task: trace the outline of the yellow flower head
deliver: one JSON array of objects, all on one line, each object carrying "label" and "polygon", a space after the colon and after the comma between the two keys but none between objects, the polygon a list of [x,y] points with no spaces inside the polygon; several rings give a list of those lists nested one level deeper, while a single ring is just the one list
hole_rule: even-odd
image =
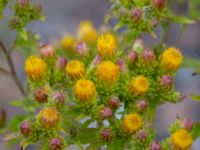
[{"label": "yellow flower head", "polygon": [[110,57],[114,55],[116,51],[117,45],[116,46],[116,41],[114,36],[108,33],[102,35],[98,38],[97,42],[97,46],[98,52],[102,57]]},{"label": "yellow flower head", "polygon": [[181,52],[178,49],[171,47],[169,48],[163,52],[162,56],[161,54],[160,63],[161,67],[166,71],[173,72],[177,70],[181,64],[183,59]]},{"label": "yellow flower head", "polygon": [[29,57],[28,57],[25,63],[25,72],[28,77],[32,80],[37,81],[35,80],[40,80],[44,78],[47,72],[47,66],[45,62],[40,58],[35,56],[31,56]]},{"label": "yellow flower head", "polygon": [[75,48],[75,41],[73,37],[69,35],[67,36],[66,36],[63,38],[62,38],[60,43],[62,48],[65,50],[70,51],[68,52],[73,52]]},{"label": "yellow flower head", "polygon": [[119,66],[115,64],[110,61],[105,61],[101,62],[98,66],[96,71],[97,77],[102,83],[107,84],[112,84],[116,82],[118,78],[119,72]]},{"label": "yellow flower head", "polygon": [[130,91],[133,95],[141,95],[145,94],[148,90],[149,86],[149,83],[147,78],[143,76],[139,76],[133,79],[132,80],[130,83],[129,89]]},{"label": "yellow flower head", "polygon": [[74,90],[75,95],[78,100],[83,101],[87,101],[92,100],[95,96],[95,90],[96,92],[95,88],[96,89],[94,84],[93,82],[89,80],[81,79],[82,80],[78,80],[75,85]]},{"label": "yellow flower head", "polygon": [[128,116],[127,114],[123,120],[122,125],[122,129],[125,133],[129,134],[133,134],[139,129],[142,127],[143,123],[141,116],[137,114],[128,114]]},{"label": "yellow flower head", "polygon": [[87,21],[83,21],[85,22],[81,22],[78,29],[78,37],[79,41],[84,42],[88,44],[94,44],[96,42],[98,35],[98,34],[92,23],[93,22]]},{"label": "yellow flower head", "polygon": [[77,79],[83,77],[83,76],[85,73],[85,68],[83,63],[77,60],[72,60],[74,61],[70,61],[67,65],[66,67],[66,71],[69,77],[73,79]]},{"label": "yellow flower head", "polygon": [[59,113],[56,109],[52,108],[42,108],[44,109],[40,110],[38,117],[40,123],[42,127],[47,128],[54,128],[58,126],[60,118],[60,114]]},{"label": "yellow flower head", "polygon": [[183,129],[182,129],[181,129],[177,131],[171,136],[171,140],[173,144],[174,148],[174,150],[190,150],[191,148],[192,142],[192,138],[189,132],[188,134],[188,131]]}]

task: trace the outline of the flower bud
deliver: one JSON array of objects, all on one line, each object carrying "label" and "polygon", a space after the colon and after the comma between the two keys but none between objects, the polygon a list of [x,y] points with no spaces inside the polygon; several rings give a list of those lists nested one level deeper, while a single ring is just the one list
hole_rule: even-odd
[{"label": "flower bud", "polygon": [[48,99],[48,95],[46,91],[43,87],[40,87],[36,89],[34,93],[34,97],[37,102],[42,103],[47,103]]},{"label": "flower bud", "polygon": [[41,13],[42,9],[43,9],[42,5],[40,1],[39,1],[34,4],[34,8],[35,12],[40,13]]},{"label": "flower bud", "polygon": [[142,142],[144,142],[146,140],[147,136],[147,132],[146,131],[141,129],[142,130],[139,130],[136,134],[137,139]]},{"label": "flower bud", "polygon": [[117,63],[119,66],[120,71],[123,72],[127,69],[127,67],[125,61],[123,59],[119,59],[117,62]]},{"label": "flower bud", "polygon": [[161,77],[159,81],[159,84],[162,89],[169,90],[172,88],[173,84],[173,78],[171,76],[165,75]]},{"label": "flower bud", "polygon": [[132,64],[136,62],[138,58],[138,56],[137,52],[133,51],[131,51],[129,52],[127,57],[129,62]]},{"label": "flower bud", "polygon": [[58,69],[61,70],[65,70],[67,63],[67,59],[63,57],[59,57],[57,60],[56,64]]},{"label": "flower bud", "polygon": [[112,109],[108,107],[104,107],[100,109],[100,118],[105,119],[111,118],[113,114]]},{"label": "flower bud", "polygon": [[82,43],[80,43],[76,46],[76,50],[79,54],[84,56],[88,54],[88,48],[86,44],[87,43],[80,42]]},{"label": "flower bud", "polygon": [[64,95],[60,92],[56,92],[53,96],[54,103],[58,106],[63,106],[65,101],[65,99]]},{"label": "flower bud", "polygon": [[58,126],[60,119],[60,114],[56,109],[52,108],[42,108],[44,109],[40,110],[38,117],[40,123],[43,128],[49,129],[56,128]]},{"label": "flower bud", "polygon": [[100,64],[101,60],[102,59],[100,55],[98,55],[95,57],[94,58],[92,61],[92,65],[96,66]]},{"label": "flower bud", "polygon": [[165,7],[166,3],[166,0],[153,0],[153,5],[154,5],[156,9],[161,10]]},{"label": "flower bud", "polygon": [[154,29],[155,28],[157,27],[159,23],[158,20],[154,19],[151,21],[151,24]]},{"label": "flower bud", "polygon": [[142,100],[138,101],[136,105],[138,110],[141,112],[145,111],[147,109],[148,105],[147,101],[145,100]]},{"label": "flower bud", "polygon": [[64,144],[62,139],[58,137],[56,137],[51,139],[50,138],[49,145],[49,149],[52,150],[62,150]]},{"label": "flower bud", "polygon": [[51,58],[55,56],[55,50],[52,45],[48,44],[45,44],[41,46],[40,49],[40,53],[42,58]]},{"label": "flower bud", "polygon": [[142,55],[142,59],[144,62],[144,63],[148,64],[152,62],[153,61],[155,56],[154,55],[153,51],[151,51],[151,50],[147,48],[143,51]]},{"label": "flower bud", "polygon": [[112,129],[108,128],[103,128],[105,129],[102,129],[100,133],[101,139],[105,142],[110,142],[111,141],[113,136]]},{"label": "flower bud", "polygon": [[162,147],[160,143],[156,141],[153,141],[151,145],[150,146],[150,150],[162,150]]},{"label": "flower bud", "polygon": [[21,134],[25,136],[26,137],[32,134],[33,128],[32,129],[32,124],[30,122],[26,121],[25,121],[20,124],[20,128]]},{"label": "flower bud", "polygon": [[193,127],[193,121],[191,119],[187,118],[182,118],[180,121],[180,127],[188,131],[191,131]]},{"label": "flower bud", "polygon": [[24,7],[28,5],[29,4],[29,0],[18,0],[18,4],[22,7]]},{"label": "flower bud", "polygon": [[2,108],[0,108],[0,129],[4,128],[6,124],[6,111]]},{"label": "flower bud", "polygon": [[135,40],[133,44],[133,50],[134,50],[139,53],[144,49],[144,43],[142,39],[140,38],[139,38]]},{"label": "flower bud", "polygon": [[119,99],[117,98],[119,97],[114,96],[112,97],[108,100],[108,104],[110,108],[111,107],[113,109],[115,109],[119,107],[120,103]]},{"label": "flower bud", "polygon": [[138,8],[134,8],[131,12],[131,16],[133,21],[135,22],[139,22],[142,18],[142,13]]}]

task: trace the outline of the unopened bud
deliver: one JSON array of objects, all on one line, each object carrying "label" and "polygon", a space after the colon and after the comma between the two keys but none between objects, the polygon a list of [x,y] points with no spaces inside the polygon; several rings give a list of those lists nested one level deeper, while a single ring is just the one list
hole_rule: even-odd
[{"label": "unopened bud", "polygon": [[134,8],[131,12],[131,16],[134,22],[139,22],[142,18],[142,13],[138,8]]},{"label": "unopened bud", "polygon": [[35,98],[37,102],[42,103],[47,103],[48,99],[48,95],[46,91],[43,87],[40,87],[36,89],[34,93],[34,98]]},{"label": "unopened bud", "polygon": [[0,129],[4,128],[6,124],[6,111],[2,108],[0,108]]},{"label": "unopened bud", "polygon": [[26,137],[32,134],[33,128],[32,129],[32,124],[30,122],[26,121],[25,121],[20,124],[20,128],[21,134],[25,136]]},{"label": "unopened bud", "polygon": [[166,3],[166,0],[153,0],[153,5],[154,5],[156,9],[161,10],[165,7]]},{"label": "unopened bud", "polygon": [[136,105],[138,110],[141,112],[145,111],[147,109],[148,105],[147,101],[145,100],[142,100],[138,101]]},{"label": "unopened bud", "polygon": [[18,0],[18,4],[22,7],[24,7],[28,5],[29,4],[29,0]]},{"label": "unopened bud", "polygon": [[113,114],[112,109],[108,107],[104,107],[100,109],[100,118],[105,119],[111,118]]},{"label": "unopened bud", "polygon": [[160,143],[156,141],[153,141],[151,145],[150,146],[150,150],[162,150],[162,147]]},{"label": "unopened bud", "polygon": [[56,64],[58,69],[61,70],[65,70],[67,63],[67,59],[63,57],[59,57],[57,60]]},{"label": "unopened bud", "polygon": [[137,139],[140,141],[144,142],[146,140],[147,136],[147,132],[144,130],[139,130],[136,134]]},{"label": "unopened bud", "polygon": [[119,107],[120,103],[119,98],[115,96],[111,97],[108,101],[109,107],[112,107],[110,108],[115,109]]},{"label": "unopened bud", "polygon": [[171,76],[165,75],[161,77],[159,81],[159,84],[162,89],[169,90],[173,87],[173,78]]},{"label": "unopened bud", "polygon": [[105,142],[110,142],[111,141],[113,136],[112,129],[108,128],[103,128],[105,129],[102,129],[100,133],[101,139]]},{"label": "unopened bud", "polygon": [[183,118],[181,119],[180,120],[180,127],[188,131],[191,131],[193,127],[193,121],[191,119],[187,118]]},{"label": "unopened bud", "polygon": [[137,52],[133,51],[131,51],[129,52],[127,57],[129,62],[132,64],[136,62],[138,58],[138,56]]},{"label": "unopened bud", "polygon": [[139,53],[143,51],[144,47],[144,43],[142,39],[140,38],[139,38],[135,40],[133,46],[133,50],[134,50]]},{"label": "unopened bud", "polygon": [[142,56],[142,58],[143,62],[144,62],[148,64],[152,62],[153,61],[155,56],[154,55],[153,51],[147,48],[143,51]]},{"label": "unopened bud", "polygon": [[39,2],[37,2],[34,4],[34,8],[35,12],[40,13],[42,10],[43,9],[42,6],[41,2],[37,1]]},{"label": "unopened bud", "polygon": [[117,63],[119,66],[120,71],[123,72],[127,69],[127,67],[125,61],[123,59],[119,59],[117,62]]},{"label": "unopened bud", "polygon": [[52,150],[62,150],[64,145],[63,141],[60,137],[56,137],[51,139],[50,138],[49,145],[49,149]]},{"label": "unopened bud", "polygon": [[95,57],[94,58],[92,61],[92,65],[96,66],[100,63],[102,58],[100,57],[102,56],[98,55]]},{"label": "unopened bud", "polygon": [[58,106],[63,106],[65,101],[65,99],[64,95],[60,92],[56,92],[53,96],[54,103]]},{"label": "unopened bud", "polygon": [[88,54],[88,48],[86,44],[87,43],[80,42],[82,43],[80,43],[76,46],[76,50],[79,54],[84,56]]},{"label": "unopened bud", "polygon": [[158,20],[154,19],[151,21],[151,24],[154,29],[155,28],[157,27],[159,23]]},{"label": "unopened bud", "polygon": [[46,44],[42,45],[40,49],[40,53],[42,58],[53,58],[55,55],[55,50],[53,46],[49,44]]}]

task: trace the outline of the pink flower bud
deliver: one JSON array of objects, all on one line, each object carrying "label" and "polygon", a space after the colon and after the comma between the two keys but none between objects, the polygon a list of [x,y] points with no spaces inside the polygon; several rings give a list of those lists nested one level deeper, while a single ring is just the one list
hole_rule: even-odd
[{"label": "pink flower bud", "polygon": [[34,97],[37,102],[42,103],[47,103],[48,99],[48,95],[46,91],[43,87],[38,87],[34,92]]},{"label": "pink flower bud", "polygon": [[0,108],[0,129],[4,128],[6,124],[6,111],[2,108]]},{"label": "pink flower bud", "polygon": [[138,38],[134,41],[133,46],[133,50],[135,50],[135,51],[140,53],[144,48],[144,44],[143,39],[139,38]]},{"label": "pink flower bud", "polygon": [[23,7],[27,6],[29,4],[29,0],[18,0],[18,4]]},{"label": "pink flower bud", "polygon": [[65,99],[64,95],[60,92],[56,92],[55,94],[54,92],[53,99],[54,101],[57,106],[63,106],[65,101]]},{"label": "pink flower bud", "polygon": [[150,146],[150,150],[162,150],[162,147],[160,143],[156,141],[153,141],[151,145]]},{"label": "pink flower bud", "polygon": [[120,71],[123,72],[127,69],[127,67],[125,61],[123,59],[119,59],[117,62],[117,63],[119,66]]},{"label": "pink flower bud", "polygon": [[67,64],[67,59],[63,57],[59,57],[57,60],[56,64],[58,69],[61,70],[65,70],[65,68]]},{"label": "pink flower bud", "polygon": [[79,43],[76,47],[77,52],[81,55],[87,55],[88,53],[88,48],[86,44],[87,43],[80,42],[82,43]]},{"label": "pink flower bud", "polygon": [[51,58],[55,56],[55,50],[52,45],[47,44],[43,44],[45,45],[42,45],[40,49],[40,53],[42,58]]},{"label": "pink flower bud", "polygon": [[162,89],[168,90],[172,88],[173,84],[173,78],[171,76],[165,75],[161,77],[159,81],[159,83]]},{"label": "pink flower bud", "polygon": [[153,0],[153,3],[156,9],[161,10],[165,7],[166,3],[166,0]]},{"label": "pink flower bud", "polygon": [[136,134],[137,139],[140,141],[144,142],[146,140],[147,136],[147,132],[144,130],[139,130]]},{"label": "pink flower bud", "polygon": [[142,54],[142,58],[145,63],[151,63],[154,59],[154,55],[153,51],[149,50],[151,49],[146,48],[143,52]]},{"label": "pink flower bud", "polygon": [[136,105],[138,110],[141,112],[145,111],[147,109],[148,105],[147,101],[145,100],[142,100],[138,101]]},{"label": "pink flower bud", "polygon": [[180,121],[180,127],[187,130],[187,131],[191,131],[193,127],[193,121],[191,119],[187,118],[182,118]]},{"label": "pink flower bud", "polygon": [[105,142],[110,142],[111,141],[113,136],[112,129],[108,128],[103,128],[105,129],[102,129],[100,133],[101,139]]},{"label": "pink flower bud", "polygon": [[110,108],[115,109],[119,107],[120,103],[119,99],[117,98],[119,97],[114,96],[112,97],[108,100],[109,107],[112,107]]},{"label": "pink flower bud", "polygon": [[102,58],[100,57],[102,56],[98,55],[95,57],[94,58],[92,61],[92,65],[96,66],[100,63]]},{"label": "pink flower bud", "polygon": [[104,107],[100,109],[100,117],[103,119],[107,119],[112,117],[113,113],[111,108],[107,107]]},{"label": "pink flower bud", "polygon": [[49,149],[52,150],[62,150],[64,144],[62,139],[58,137],[54,137],[56,138],[52,138],[49,142]]},{"label": "pink flower bud", "polygon": [[40,13],[41,12],[43,8],[41,2],[39,1],[34,4],[34,8],[35,12]]},{"label": "pink flower bud", "polygon": [[142,18],[142,13],[138,8],[134,8],[131,12],[131,16],[134,22],[139,22]]},{"label": "pink flower bud", "polygon": [[132,64],[136,62],[138,58],[138,56],[137,52],[133,51],[131,51],[129,52],[127,57],[129,62]]},{"label": "pink flower bud", "polygon": [[20,128],[21,133],[26,137],[30,135],[31,135],[32,131],[33,131],[32,124],[30,122],[26,121],[25,121],[21,123]]}]

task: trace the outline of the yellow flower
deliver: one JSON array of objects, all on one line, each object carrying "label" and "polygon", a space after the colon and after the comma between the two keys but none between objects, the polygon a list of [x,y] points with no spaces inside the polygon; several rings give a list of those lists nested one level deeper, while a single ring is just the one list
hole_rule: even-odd
[{"label": "yellow flower", "polygon": [[83,21],[85,22],[81,22],[78,28],[78,37],[79,41],[84,42],[88,44],[94,44],[96,42],[98,35],[98,34],[92,23],[93,22],[87,21]]},{"label": "yellow flower", "polygon": [[134,133],[139,129],[142,127],[143,123],[141,116],[137,114],[128,114],[128,116],[127,114],[123,120],[122,125],[122,129],[125,133],[129,134],[133,134]]},{"label": "yellow flower", "polygon": [[97,42],[97,46],[98,52],[102,57],[110,57],[114,55],[116,51],[117,45],[116,46],[116,41],[114,36],[108,33],[102,35],[98,38]]},{"label": "yellow flower", "polygon": [[96,92],[95,88],[96,89],[94,84],[93,82],[89,80],[81,79],[82,80],[78,80],[75,85],[74,90],[75,95],[77,99],[81,101],[85,101],[92,100],[95,96],[95,90]]},{"label": "yellow flower", "polygon": [[38,117],[40,123],[42,127],[47,128],[54,128],[58,126],[60,118],[60,114],[59,113],[56,109],[52,108],[42,108],[44,109],[40,110]]},{"label": "yellow flower", "polygon": [[62,48],[70,52],[73,52],[75,47],[75,41],[73,37],[69,35],[67,36],[66,36],[63,38],[62,38],[60,43]]},{"label": "yellow flower", "polygon": [[85,68],[83,63],[77,60],[73,60],[69,62],[66,67],[66,71],[69,77],[73,79],[77,79],[83,77],[85,73]]},{"label": "yellow flower", "polygon": [[190,150],[191,148],[192,142],[192,138],[189,132],[188,134],[188,131],[183,129],[182,129],[181,129],[177,131],[171,136],[171,140],[173,144],[174,148],[174,150]]},{"label": "yellow flower", "polygon": [[47,72],[47,66],[45,62],[40,58],[35,56],[31,56],[29,57],[28,57],[25,63],[25,72],[26,74],[30,79],[35,81],[36,80],[40,80],[44,78]]},{"label": "yellow flower", "polygon": [[143,76],[137,76],[136,78],[132,79],[132,81],[130,83],[129,89],[132,94],[135,95],[141,95],[145,94],[148,90],[149,86],[149,83],[147,78]]},{"label": "yellow flower", "polygon": [[102,83],[107,84],[112,84],[116,82],[118,78],[119,72],[119,66],[115,64],[110,61],[104,61],[100,63],[97,68],[96,73],[98,78]]},{"label": "yellow flower", "polygon": [[163,52],[162,56],[161,54],[160,63],[161,66],[166,72],[170,71],[168,72],[173,72],[177,70],[181,64],[183,59],[181,52],[178,49],[171,47],[169,48]]}]

